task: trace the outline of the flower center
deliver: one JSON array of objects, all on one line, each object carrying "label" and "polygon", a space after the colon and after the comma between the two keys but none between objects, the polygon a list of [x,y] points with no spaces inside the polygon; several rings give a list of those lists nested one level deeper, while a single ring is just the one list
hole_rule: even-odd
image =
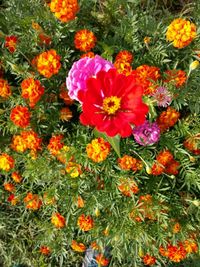
[{"label": "flower center", "polygon": [[102,106],[104,111],[108,113],[108,115],[113,115],[120,109],[121,103],[121,98],[120,98],[116,96],[112,96],[110,97],[106,97],[103,101],[103,106]]}]

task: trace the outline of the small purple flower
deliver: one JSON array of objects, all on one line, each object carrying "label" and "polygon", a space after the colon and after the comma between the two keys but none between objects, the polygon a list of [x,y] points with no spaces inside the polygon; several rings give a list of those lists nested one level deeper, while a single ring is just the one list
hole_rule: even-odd
[{"label": "small purple flower", "polygon": [[68,76],[66,80],[67,90],[68,88],[70,98],[80,101],[78,97],[79,90],[80,91],[85,91],[86,89],[86,81],[88,78],[96,76],[97,73],[102,70],[107,71],[112,68],[114,68],[114,65],[110,62],[97,55],[93,58],[89,58],[89,57],[82,58],[75,62],[74,63],[68,74]]},{"label": "small purple flower", "polygon": [[159,140],[160,136],[160,130],[156,122],[152,123],[148,122],[150,121],[145,121],[142,125],[138,126],[136,126],[133,130],[133,134],[135,141],[139,144],[143,146],[150,145],[154,144],[155,143]]},{"label": "small purple flower", "polygon": [[152,96],[156,101],[158,106],[165,107],[169,106],[172,100],[172,97],[166,87],[158,87],[156,91]]}]

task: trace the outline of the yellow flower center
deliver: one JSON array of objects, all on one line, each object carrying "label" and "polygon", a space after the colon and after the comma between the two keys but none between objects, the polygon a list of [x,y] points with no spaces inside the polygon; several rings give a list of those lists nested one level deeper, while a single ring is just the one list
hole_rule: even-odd
[{"label": "yellow flower center", "polygon": [[116,96],[112,96],[110,97],[106,97],[103,101],[103,106],[102,106],[104,111],[109,115],[113,115],[120,109],[121,103],[121,98],[120,98]]}]

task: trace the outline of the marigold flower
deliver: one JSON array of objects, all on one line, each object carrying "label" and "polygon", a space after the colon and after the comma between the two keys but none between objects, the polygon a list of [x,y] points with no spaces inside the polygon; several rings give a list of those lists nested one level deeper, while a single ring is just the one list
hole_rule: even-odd
[{"label": "marigold flower", "polygon": [[4,183],[4,188],[6,191],[13,192],[15,191],[15,186],[11,183]]},{"label": "marigold flower", "polygon": [[5,47],[7,47],[7,49],[8,49],[10,53],[14,53],[15,52],[18,39],[16,36],[12,35],[8,36],[6,36],[5,39]]},{"label": "marigold flower", "polygon": [[160,175],[164,172],[165,168],[165,167],[160,164],[156,162],[155,162],[152,167],[150,173],[151,174],[155,176]]},{"label": "marigold flower", "polygon": [[157,119],[157,123],[161,131],[162,132],[163,132],[169,128],[174,126],[178,120],[180,116],[180,113],[173,108],[172,107],[168,107],[166,111],[163,111]]},{"label": "marigold flower", "polygon": [[73,114],[72,116],[72,111],[67,107],[65,107],[61,109],[60,112],[60,119],[63,121],[68,121],[72,118]]},{"label": "marigold flower", "polygon": [[80,56],[80,58],[86,58],[84,57],[94,58],[95,56],[95,54],[94,53],[90,51],[90,52],[85,53]]},{"label": "marigold flower", "polygon": [[164,166],[167,166],[173,159],[173,155],[169,150],[165,150],[160,152],[159,153],[156,157],[156,160],[161,164]]},{"label": "marigold flower", "polygon": [[38,34],[39,40],[40,38],[40,43],[38,44],[43,45],[41,44],[47,45],[47,46],[51,44],[52,40],[51,36],[48,35],[43,32],[42,32]]},{"label": "marigold flower", "polygon": [[171,261],[175,262],[179,262],[184,259],[186,258],[187,253],[182,243],[180,241],[179,244],[176,246],[171,245],[171,244],[167,246],[168,253],[168,257]]},{"label": "marigold flower", "polygon": [[86,52],[91,50],[96,44],[97,39],[96,38],[93,32],[86,29],[84,29],[76,32],[74,39],[75,48],[80,50],[81,51]]},{"label": "marigold flower", "polygon": [[119,191],[124,195],[128,197],[131,197],[132,194],[137,194],[139,191],[139,189],[135,181],[129,178],[125,179],[127,178],[121,178],[117,187],[118,187]]},{"label": "marigold flower", "polygon": [[47,256],[48,255],[51,253],[51,249],[49,247],[45,246],[41,246],[40,249],[40,253]]},{"label": "marigold flower", "polygon": [[173,225],[173,229],[172,230],[174,234],[175,232],[175,234],[179,232],[180,232],[181,228],[181,226],[178,222]]},{"label": "marigold flower", "polygon": [[51,0],[50,5],[50,10],[54,13],[56,18],[60,20],[60,21],[65,23],[75,19],[76,14],[79,10],[78,0]]},{"label": "marigold flower", "polygon": [[80,196],[78,196],[77,203],[78,208],[83,208],[85,204],[85,203],[84,199]]},{"label": "marigold flower", "polygon": [[66,105],[72,105],[74,101],[74,100],[70,98],[67,89],[66,91],[66,87],[65,83],[63,83],[60,88],[60,92],[59,97],[63,100]]},{"label": "marigold flower", "polygon": [[124,61],[130,63],[132,63],[133,59],[133,54],[130,52],[126,50],[123,50],[119,52],[116,56],[115,61],[119,61],[117,60]]},{"label": "marigold flower", "polygon": [[165,71],[166,79],[163,81],[166,83],[172,83],[178,88],[182,86],[186,83],[187,77],[186,72],[182,70],[178,70],[174,69],[175,70],[169,70]]},{"label": "marigold flower", "polygon": [[142,260],[143,258],[143,263],[146,265],[150,266],[155,264],[156,262],[156,258],[155,257],[148,254],[147,254],[144,256],[143,256]]},{"label": "marigold flower", "polygon": [[9,171],[13,168],[14,168],[15,161],[14,160],[12,157],[5,153],[1,153],[3,154],[0,154],[0,169],[4,171]]},{"label": "marigold flower", "polygon": [[15,135],[14,137],[13,135],[12,141],[11,148],[17,152],[21,152],[22,153],[27,149],[27,145],[24,139],[21,135]]},{"label": "marigold flower", "polygon": [[13,194],[12,194],[8,197],[7,201],[11,203],[11,205],[15,206],[19,201],[19,198],[17,197]]},{"label": "marigold flower", "polygon": [[196,155],[199,155],[200,153],[200,135],[198,132],[198,134],[188,137],[183,143],[184,147]]},{"label": "marigold flower", "polygon": [[188,254],[195,253],[199,252],[198,251],[198,247],[197,243],[193,240],[185,240],[183,243],[185,249]]},{"label": "marigold flower", "polygon": [[28,78],[24,80],[23,80],[21,84],[22,92],[22,97],[26,99],[29,99],[29,104],[32,109],[38,101],[39,101],[41,97],[44,93],[44,88],[41,84],[39,80],[35,80],[32,78]]},{"label": "marigold flower", "polygon": [[142,65],[138,67],[137,66],[136,70],[133,70],[131,74],[132,75],[133,75],[137,83],[141,85],[144,89],[144,95],[151,95],[155,92],[157,85],[156,87],[155,83],[160,77],[160,69],[156,67],[147,65]]},{"label": "marigold flower", "polygon": [[47,205],[51,205],[55,203],[56,201],[55,197],[52,197],[50,196],[46,193],[44,193],[43,198],[44,204]]},{"label": "marigold flower", "polygon": [[53,75],[58,73],[61,66],[60,60],[60,56],[57,54],[56,50],[52,49],[51,50],[44,52],[39,55],[38,56],[36,61],[36,65],[38,72],[44,76],[44,77],[49,78]]},{"label": "marigold flower", "polygon": [[95,126],[99,131],[104,132],[109,136],[113,137],[118,134],[123,137],[129,137],[132,133],[132,129],[131,124],[140,125],[144,122],[146,114],[148,113],[148,106],[142,102],[142,97],[143,91],[141,87],[134,83],[134,79],[131,74],[129,77],[118,73],[115,69],[111,69],[107,72],[103,71],[98,72],[96,78],[89,78],[87,81],[87,89],[84,93],[82,97],[82,109],[83,111],[80,117],[81,124]]},{"label": "marigold flower", "polygon": [[173,42],[173,46],[180,49],[185,47],[191,43],[196,36],[197,34],[197,32],[195,24],[190,22],[190,21],[180,18],[176,18],[178,19],[174,19],[168,27],[166,34],[166,37],[167,41]]},{"label": "marigold flower", "polygon": [[100,246],[95,242],[92,242],[90,246],[93,250],[100,250]]},{"label": "marigold flower", "polygon": [[87,231],[91,230],[94,226],[94,222],[91,216],[88,215],[87,217],[85,214],[81,214],[83,215],[80,215],[78,219],[77,224],[81,230],[86,231]]},{"label": "marigold flower", "polygon": [[110,146],[109,142],[107,142],[102,138],[95,138],[97,139],[93,139],[91,143],[87,145],[86,149],[87,155],[87,156],[95,162],[99,162],[97,163],[104,161],[107,157],[110,151]]},{"label": "marigold flower", "polygon": [[96,257],[96,263],[97,261],[98,265],[103,266],[107,266],[109,263],[109,259],[105,258],[105,256],[104,255],[100,253],[100,255],[99,253]]},{"label": "marigold flower", "polygon": [[73,240],[72,241],[71,246],[74,251],[80,252],[84,252],[86,250],[86,246],[82,243],[78,243],[77,241]]},{"label": "marigold flower", "polygon": [[116,68],[117,72],[125,75],[128,76],[131,74],[132,74],[132,68],[130,63],[125,61],[120,60],[116,60],[114,63],[114,67]]},{"label": "marigold flower", "polygon": [[146,36],[146,38],[145,36],[143,40],[146,45],[148,45],[150,43],[151,39],[151,37]]},{"label": "marigold flower", "polygon": [[57,212],[58,213],[54,213],[51,218],[52,225],[53,224],[54,224],[56,228],[61,228],[65,227],[66,223],[65,219],[61,214]]},{"label": "marigold flower", "polygon": [[30,117],[31,115],[27,107],[26,107],[19,105],[15,107],[11,110],[10,118],[15,125],[20,127],[22,128],[26,128],[30,123]]},{"label": "marigold flower", "polygon": [[13,172],[11,175],[12,179],[17,183],[20,183],[22,180],[22,176],[17,172]]},{"label": "marigold flower", "polygon": [[128,155],[124,155],[123,157],[118,159],[118,163],[121,169],[123,170],[127,170],[127,171],[132,169],[136,165],[137,161],[138,160]]},{"label": "marigold flower", "polygon": [[69,161],[66,167],[66,171],[72,178],[76,178],[77,177],[82,173],[81,166],[81,165],[71,161]]},{"label": "marigold flower", "polygon": [[165,171],[167,174],[173,175],[177,175],[179,171],[178,170],[179,166],[180,168],[180,163],[173,159],[174,160],[171,160],[169,164],[166,166]]},{"label": "marigold flower", "polygon": [[47,148],[50,152],[51,154],[55,156],[56,155],[57,155],[59,151],[63,148],[64,144],[63,142],[62,144],[62,139],[64,138],[63,135],[54,135],[56,136],[52,136],[49,142],[49,146],[48,144]]},{"label": "marigold flower", "polygon": [[4,98],[8,98],[11,94],[11,89],[7,81],[8,80],[5,80],[0,78],[0,97]]},{"label": "marigold flower", "polygon": [[37,150],[41,150],[41,146],[42,140],[43,139],[39,138],[38,134],[32,130],[28,130],[30,131],[23,131],[22,130],[21,135],[23,139],[26,144],[26,147],[31,150],[36,152]]},{"label": "marigold flower", "polygon": [[24,199],[25,205],[26,203],[26,208],[29,209],[33,210],[37,210],[41,207],[42,203],[42,202],[38,195],[37,194],[33,194],[29,192]]}]

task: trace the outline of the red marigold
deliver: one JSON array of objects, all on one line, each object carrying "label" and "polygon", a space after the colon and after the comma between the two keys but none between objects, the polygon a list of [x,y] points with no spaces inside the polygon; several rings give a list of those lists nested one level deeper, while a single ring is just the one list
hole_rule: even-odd
[{"label": "red marigold", "polygon": [[168,70],[166,71],[165,72],[166,76],[166,80],[163,82],[171,82],[178,88],[185,84],[186,80],[187,80],[187,76],[185,71],[181,70]]},{"label": "red marigold", "polygon": [[154,163],[150,171],[150,175],[151,174],[155,176],[160,175],[164,172],[165,169],[166,168],[157,162],[155,163]]},{"label": "red marigold", "polygon": [[16,36],[12,35],[8,36],[6,36],[5,39],[5,47],[7,47],[7,49],[11,52],[9,53],[14,53],[16,49],[16,46],[18,39]]},{"label": "red marigold", "polygon": [[4,188],[6,191],[13,192],[15,191],[15,187],[14,184],[10,183],[4,183]]},{"label": "red marigold", "polygon": [[184,259],[185,259],[185,258],[187,254],[187,253],[182,243],[181,242],[176,246],[171,245],[171,244],[167,246],[168,256],[171,261],[175,262],[179,262]]},{"label": "red marigold", "polygon": [[94,222],[91,216],[87,215],[89,216],[87,216],[83,214],[81,215],[80,215],[78,219],[77,224],[81,230],[86,231],[87,231],[91,230],[94,226]]},{"label": "red marigold", "polygon": [[44,76],[44,77],[49,78],[53,75],[58,73],[61,66],[60,59],[60,57],[54,49],[51,49],[51,50],[41,53],[37,58],[35,64],[36,62],[36,65],[38,72]]},{"label": "red marigold", "polygon": [[130,63],[133,61],[133,54],[130,52],[126,50],[123,50],[119,52],[116,56],[115,61],[119,60],[124,61]]},{"label": "red marigold", "polygon": [[17,183],[20,183],[22,180],[22,176],[17,172],[13,172],[11,175],[12,179]]},{"label": "red marigold", "polygon": [[95,162],[100,162],[104,161],[107,157],[110,151],[110,144],[103,139],[104,138],[95,138],[97,139],[93,139],[91,143],[87,145],[86,150],[88,157],[94,161]]},{"label": "red marigold", "polygon": [[142,87],[135,84],[134,76],[126,76],[117,73],[116,69],[111,69],[107,72],[101,71],[97,74],[96,78],[89,78],[87,81],[87,90],[83,94],[81,98],[82,102],[82,108],[83,112],[80,117],[81,123],[87,125],[96,126],[97,130],[102,132],[106,132],[107,135],[112,137],[118,134],[123,137],[127,137],[131,135],[132,131],[131,124],[139,125],[144,123],[146,114],[148,113],[148,106],[142,102],[142,96],[143,92]]},{"label": "red marigold", "polygon": [[74,39],[75,48],[80,50],[84,52],[86,52],[92,49],[95,45],[97,40],[93,32],[86,29],[84,29],[76,32]]},{"label": "red marigold", "polygon": [[17,197],[13,194],[12,194],[8,197],[7,201],[11,203],[11,205],[15,206],[19,201],[19,198]]},{"label": "red marigold", "polygon": [[48,255],[51,253],[51,249],[49,247],[45,246],[41,246],[40,249],[40,253],[47,256]]},{"label": "red marigold", "polygon": [[11,89],[7,81],[8,80],[0,79],[0,97],[4,98],[8,98],[11,94]]},{"label": "red marigold", "polygon": [[24,201],[26,204],[26,208],[29,209],[33,210],[37,210],[41,207],[42,203],[42,202],[38,195],[37,194],[33,194],[29,192],[24,199]]},{"label": "red marigold", "polygon": [[20,105],[19,105],[15,107],[11,110],[10,118],[16,126],[18,126],[22,128],[26,128],[30,123],[30,115],[31,115],[27,107],[24,107]]},{"label": "red marigold", "polygon": [[122,60],[117,60],[114,62],[114,66],[117,70],[117,72],[125,75],[128,76],[132,73],[132,68],[130,63]]},{"label": "red marigold", "polygon": [[10,171],[13,167],[14,169],[14,164],[15,162],[13,158],[7,154],[6,153],[2,153],[1,155],[0,153],[0,169],[2,169],[4,171]]},{"label": "red marigold", "polygon": [[143,255],[143,262],[145,265],[149,265],[150,266],[155,264],[156,262],[156,258],[155,257],[148,254],[147,253],[144,257]]},{"label": "red marigold", "polygon": [[137,83],[141,85],[144,89],[144,95],[151,95],[155,92],[156,88],[155,82],[160,78],[160,69],[156,67],[152,66],[144,65],[142,65],[138,67],[132,73],[132,74],[135,78]]},{"label": "red marigold", "polygon": [[101,253],[97,255],[96,258],[96,263],[97,261],[98,265],[103,266],[107,266],[109,263],[109,259],[105,258],[103,254]]},{"label": "red marigold", "polygon": [[172,107],[168,107],[166,111],[163,111],[157,119],[158,120],[156,120],[159,127],[161,131],[162,132],[163,132],[169,128],[175,125],[178,120],[180,116],[180,113],[173,108]]},{"label": "red marigold", "polygon": [[94,53],[90,51],[91,52],[89,52],[82,54],[80,58],[86,58],[84,57],[94,58],[95,56],[95,54]]},{"label": "red marigold", "polygon": [[49,145],[47,147],[51,154],[53,155],[57,155],[60,149],[61,151],[62,147],[63,149],[64,143],[62,143],[63,135],[58,135],[51,137],[51,138],[49,142]]},{"label": "red marigold", "polygon": [[24,80],[23,80],[21,84],[22,92],[22,97],[26,99],[29,99],[29,104],[32,109],[38,101],[39,101],[41,97],[44,93],[44,88],[41,84],[39,80],[35,80],[32,78],[28,78]]},{"label": "red marigold", "polygon": [[173,175],[177,175],[178,173],[178,169],[180,165],[180,163],[173,159],[174,160],[171,160],[167,166],[166,165],[165,172],[168,174]]},{"label": "red marigold", "polygon": [[58,213],[54,213],[51,218],[52,225],[53,224],[54,224],[56,228],[61,228],[65,227],[66,222],[64,217],[59,213],[57,212]]},{"label": "red marigold", "polygon": [[80,252],[84,252],[86,250],[86,246],[82,243],[78,243],[77,241],[73,240],[72,241],[71,246],[74,251]]},{"label": "red marigold", "polygon": [[159,152],[159,153],[156,157],[157,161],[164,166],[169,165],[167,164],[171,162],[173,158],[173,154],[168,150],[166,150]]},{"label": "red marigold", "polygon": [[38,36],[40,40],[40,45],[45,44],[43,45],[47,45],[47,46],[51,44],[52,40],[52,38],[48,35],[43,32],[41,32],[41,34],[40,32]]}]

